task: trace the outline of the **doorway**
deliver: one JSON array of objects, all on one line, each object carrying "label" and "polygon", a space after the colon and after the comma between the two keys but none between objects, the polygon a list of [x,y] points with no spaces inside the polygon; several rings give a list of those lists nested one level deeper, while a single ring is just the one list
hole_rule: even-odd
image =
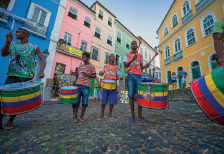
[{"label": "doorway", "polygon": [[176,71],[176,75],[178,76],[177,83],[177,88],[181,88],[181,78],[182,80],[181,73],[181,69],[184,67],[180,66],[179,66]]}]

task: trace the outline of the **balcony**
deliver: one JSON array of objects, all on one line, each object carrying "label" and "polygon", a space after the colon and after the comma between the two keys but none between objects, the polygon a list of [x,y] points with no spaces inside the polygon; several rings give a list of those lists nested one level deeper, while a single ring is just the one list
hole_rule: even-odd
[{"label": "balcony", "polygon": [[46,38],[48,27],[45,26],[36,22],[31,20],[32,19],[26,19],[28,20],[23,22],[23,26],[22,27],[26,29],[32,33],[42,37],[45,38]]},{"label": "balcony", "polygon": [[197,4],[196,5],[196,10],[197,12],[203,10],[205,9],[203,8],[205,8],[209,5],[211,5],[209,4],[215,0],[202,0]]},{"label": "balcony", "polygon": [[164,60],[164,65],[166,66],[171,64],[171,57],[169,57]]},{"label": "balcony", "polygon": [[[6,14],[0,11],[0,22],[6,24],[8,23],[9,15]],[[0,7],[0,9],[1,9],[1,8]]]},{"label": "balcony", "polygon": [[174,62],[175,62],[183,58],[183,55],[182,50],[174,54]]},{"label": "balcony", "polygon": [[188,21],[188,20],[192,15],[192,10],[190,10],[182,19],[182,24],[183,24]]}]

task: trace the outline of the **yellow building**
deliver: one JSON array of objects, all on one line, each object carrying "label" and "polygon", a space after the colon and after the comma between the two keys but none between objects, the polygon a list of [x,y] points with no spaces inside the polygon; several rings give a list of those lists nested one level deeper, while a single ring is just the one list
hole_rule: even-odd
[{"label": "yellow building", "polygon": [[[159,36],[159,50],[161,53],[160,57],[161,69],[161,76],[162,82],[167,83],[171,83],[171,73],[175,71],[177,75],[181,67],[185,70],[188,74],[186,87],[189,87],[192,80],[197,78],[211,71],[215,68],[215,52],[213,42],[212,31],[212,27],[215,22],[224,16],[224,0],[174,0],[170,8],[158,29],[157,33]],[[179,88],[180,79],[177,81]]]}]

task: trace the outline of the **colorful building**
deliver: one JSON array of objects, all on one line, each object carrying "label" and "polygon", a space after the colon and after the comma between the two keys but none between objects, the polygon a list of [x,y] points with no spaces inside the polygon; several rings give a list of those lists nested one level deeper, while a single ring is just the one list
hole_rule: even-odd
[{"label": "colorful building", "polygon": [[65,10],[63,14],[63,17],[61,26],[57,45],[56,50],[54,48],[54,59],[52,65],[47,66],[51,69],[50,78],[54,79],[52,90],[52,97],[57,97],[58,85],[57,79],[65,73],[70,74],[71,70],[75,71],[76,68],[82,64],[82,52],[90,52],[91,46],[92,34],[94,27],[94,22],[95,12],[93,11],[87,6],[82,2],[78,0],[73,0],[75,1],[68,0],[66,4]]},{"label": "colorful building", "polygon": [[[116,17],[115,15],[105,8],[102,4],[97,1],[90,7],[96,14],[94,24],[94,28],[92,32],[93,38],[92,36],[91,51],[91,64],[95,67],[97,75],[97,76],[101,78],[98,74],[102,70],[104,65],[109,63],[109,55],[114,52],[113,51],[114,41],[113,42],[114,34],[114,21]],[[93,79],[92,82],[90,92],[90,96],[93,96],[94,90],[94,85],[95,79]]]},{"label": "colorful building", "polygon": [[[28,30],[31,34],[29,38],[29,41],[39,46],[42,52],[49,49],[50,39],[53,30],[58,9],[60,8],[60,0],[48,1],[30,0],[5,0],[0,2],[0,7],[2,11],[0,11],[0,31],[1,35],[0,48],[2,48],[5,42],[5,37],[9,30],[13,27],[13,33],[15,33],[15,30],[22,27]],[[4,84],[6,77],[5,72],[9,62],[9,56],[5,57],[0,56],[0,60],[3,65],[0,68],[0,85]],[[36,76],[40,68],[39,66],[40,64],[38,57],[35,62],[36,69],[35,70],[35,76]],[[13,26],[13,20],[8,13],[6,13],[3,9],[11,12],[14,17],[15,21]],[[19,42],[19,40],[16,40],[14,35],[14,41]]]},{"label": "colorful building", "polygon": [[[161,72],[162,82],[171,83],[171,73],[174,72],[178,73],[182,67],[188,73],[187,82],[189,82],[185,85],[189,88],[191,81],[211,71],[216,67],[215,60],[215,51],[213,43],[212,31],[212,27],[215,22],[224,16],[224,0],[174,0],[170,8],[162,22],[157,31],[159,38],[160,43],[159,46],[159,50],[161,54],[160,58],[161,64]],[[178,80],[178,85],[180,85],[180,77]]]}]

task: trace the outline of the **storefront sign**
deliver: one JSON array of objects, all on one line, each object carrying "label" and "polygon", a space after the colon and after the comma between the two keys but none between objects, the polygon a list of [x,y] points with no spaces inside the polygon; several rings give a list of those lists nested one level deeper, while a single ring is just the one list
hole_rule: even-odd
[{"label": "storefront sign", "polygon": [[57,49],[58,49],[63,52],[73,56],[77,56],[81,58],[82,56],[83,51],[81,51],[77,49],[71,47],[64,44],[62,44],[58,43]]}]

